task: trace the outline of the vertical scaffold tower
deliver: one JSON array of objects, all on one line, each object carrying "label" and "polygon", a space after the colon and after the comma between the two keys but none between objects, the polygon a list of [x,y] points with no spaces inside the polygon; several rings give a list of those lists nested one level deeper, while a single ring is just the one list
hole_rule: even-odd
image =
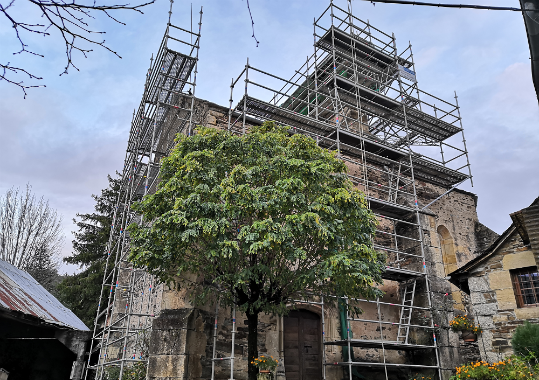
[{"label": "vertical scaffold tower", "polygon": [[168,24],[157,55],[152,60],[147,75],[141,102],[133,117],[124,164],[119,195],[117,201],[107,249],[108,255],[98,311],[95,319],[93,337],[85,378],[103,379],[108,371],[117,371],[121,380],[125,370],[140,362],[145,363],[148,359],[148,342],[153,320],[160,311],[160,298],[159,284],[142,269],[133,268],[127,259],[129,251],[129,237],[125,229],[133,222],[144,223],[140,216],[131,211],[131,205],[156,189],[161,158],[167,156],[174,143],[174,137],[179,133],[192,134],[193,113],[202,20],[202,7],[198,24],[198,32],[193,30],[192,22],[189,30],[171,24],[172,1]]},{"label": "vertical scaffold tower", "polygon": [[[244,133],[251,123],[270,121],[289,126],[292,133],[310,135],[320,146],[334,151],[347,164],[351,181],[365,193],[369,206],[380,222],[373,242],[375,249],[387,255],[387,265],[383,280],[398,287],[400,302],[394,303],[380,299],[343,299],[341,339],[322,338],[325,347],[343,346],[342,360],[332,360],[324,353],[324,380],[330,367],[344,368],[349,379],[360,378],[358,370],[378,372],[388,380],[397,371],[426,371],[441,378],[440,357],[433,318],[431,286],[433,274],[428,250],[433,247],[424,238],[422,219],[428,206],[463,182],[472,178],[458,104],[453,104],[420,90],[417,83],[411,44],[399,55],[394,37],[355,17],[350,0],[345,10],[331,2],[321,16],[314,20],[314,52],[292,78],[287,80],[259,69],[247,63],[241,74],[232,81],[228,129],[236,133]],[[437,195],[435,200],[426,204],[418,198],[418,186],[430,186]],[[241,98],[232,109],[235,86],[240,87]],[[358,316],[350,313],[351,306],[358,306],[366,312]]]}]

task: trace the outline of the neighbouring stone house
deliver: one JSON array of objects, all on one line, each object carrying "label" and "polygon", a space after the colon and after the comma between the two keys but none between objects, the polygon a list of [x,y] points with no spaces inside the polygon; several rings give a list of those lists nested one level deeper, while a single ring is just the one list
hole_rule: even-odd
[{"label": "neighbouring stone house", "polygon": [[483,332],[477,340],[482,359],[492,362],[512,354],[511,339],[514,330],[526,321],[539,323],[539,197],[530,206],[510,215],[513,222],[510,227],[481,254],[450,274],[450,281],[470,296],[471,306],[469,311]]}]

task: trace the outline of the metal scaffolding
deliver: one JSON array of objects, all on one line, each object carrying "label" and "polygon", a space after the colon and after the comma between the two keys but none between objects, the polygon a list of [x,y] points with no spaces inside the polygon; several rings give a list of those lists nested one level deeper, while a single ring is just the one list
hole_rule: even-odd
[{"label": "metal scaffolding", "polygon": [[[323,337],[323,346],[347,346],[348,357],[339,362],[328,362],[324,351],[324,380],[327,368],[335,366],[347,369],[350,380],[356,366],[384,372],[387,380],[395,369],[432,371],[442,378],[432,310],[432,297],[425,253],[427,248],[420,217],[429,204],[419,204],[417,186],[434,186],[444,194],[472,177],[458,103],[453,104],[419,89],[416,76],[411,44],[399,54],[394,37],[353,16],[351,0],[346,10],[331,2],[320,17],[314,20],[314,52],[290,79],[281,78],[247,63],[239,76],[232,80],[228,128],[232,133],[245,134],[250,124],[270,121],[289,126],[291,132],[311,136],[321,147],[333,150],[347,164],[351,181],[365,193],[369,205],[379,222],[373,246],[388,255],[384,280],[397,282],[400,290],[400,303],[388,303],[381,300],[345,299],[347,334],[344,339],[332,340]],[[363,308],[374,304],[376,317],[371,318],[352,315],[349,308],[352,304]],[[380,335],[356,339],[351,332],[356,324],[368,326]],[[410,352],[410,363],[392,362],[391,351]],[[379,361],[365,360],[364,352],[377,348]],[[233,108],[235,91],[238,86],[241,98]],[[384,326],[396,326],[394,332],[388,333]],[[384,319],[383,314],[396,316],[395,320]]]},{"label": "metal scaffolding", "polygon": [[[250,124],[271,121],[290,127],[290,132],[311,136],[321,147],[332,150],[346,163],[350,180],[365,193],[369,206],[379,221],[373,244],[375,249],[386,254],[387,264],[383,279],[399,284],[400,303],[391,303],[384,300],[342,299],[345,325],[341,339],[331,339],[325,334],[324,301],[297,301],[319,305],[322,311],[322,341],[325,348],[337,346],[348,348],[340,362],[323,352],[323,379],[331,367],[344,368],[351,380],[357,366],[383,372],[388,380],[395,369],[431,370],[441,378],[439,355],[432,315],[432,297],[426,259],[427,244],[423,235],[422,214],[430,204],[420,204],[417,193],[418,186],[433,186],[445,194],[472,177],[458,103],[453,104],[418,89],[411,44],[399,54],[394,37],[355,17],[348,0],[348,9],[342,9],[332,2],[313,23],[314,51],[290,79],[284,79],[247,64],[239,76],[232,80],[227,129],[238,134],[246,133]],[[176,133],[192,134],[202,13],[201,9],[198,32],[174,26],[169,22],[159,50],[149,69],[141,103],[133,116],[120,189],[108,246],[108,257],[85,379],[102,379],[108,367],[118,367],[121,379],[125,369],[135,364],[147,362],[149,336],[153,318],[160,313],[160,285],[142,269],[133,268],[127,259],[130,243],[124,229],[133,222],[146,223],[130,209],[131,204],[156,190],[160,161],[171,151]],[[230,364],[230,380],[234,370],[234,341],[236,334],[236,310],[232,308],[231,353],[229,357],[216,357],[219,312],[217,308],[213,337],[212,380],[219,362]],[[393,361],[396,351],[411,353],[407,363]],[[358,325],[371,332],[368,336],[354,337],[352,333]],[[358,315],[351,313],[353,305],[374,313]],[[366,359],[369,349],[379,353],[378,360]],[[234,89],[241,88],[241,98],[234,107]]]},{"label": "metal scaffolding", "polygon": [[192,21],[190,30],[171,24],[172,1],[168,24],[157,55],[153,58],[147,74],[141,104],[134,112],[123,169],[120,191],[117,201],[107,249],[108,254],[98,310],[94,325],[92,341],[85,379],[104,379],[107,371],[116,370],[121,380],[125,370],[137,363],[146,363],[148,359],[148,344],[153,318],[159,315],[161,290],[156,280],[142,269],[134,268],[128,260],[129,240],[126,229],[132,222],[143,223],[142,217],[131,210],[131,205],[147,194],[155,192],[161,159],[168,155],[174,144],[174,138],[178,133],[191,134],[192,127],[202,20],[202,7],[198,24],[198,31],[193,31]]},{"label": "metal scaffolding", "polygon": [[216,353],[219,330],[219,326],[218,322],[219,316],[219,298],[216,302],[215,317],[213,329],[213,346],[211,364],[211,375],[210,380],[214,380],[216,376],[216,366],[217,362],[225,362],[229,364],[230,370],[230,375],[229,379],[232,380],[234,379],[235,343],[235,338],[237,333],[236,324],[236,306],[234,305],[231,310],[231,329],[230,333],[231,339],[231,345],[230,356],[224,357],[219,357]]}]

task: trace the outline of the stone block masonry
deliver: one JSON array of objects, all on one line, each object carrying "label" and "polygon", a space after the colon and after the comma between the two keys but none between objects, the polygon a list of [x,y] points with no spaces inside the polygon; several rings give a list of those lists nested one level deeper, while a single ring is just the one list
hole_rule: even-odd
[{"label": "stone block masonry", "polygon": [[476,265],[470,270],[468,282],[472,304],[472,314],[476,322],[484,332],[479,336],[478,345],[482,359],[490,362],[497,361],[513,354],[511,339],[515,329],[527,320],[535,323],[539,322],[539,307],[518,307],[511,275],[511,271],[529,267],[537,267],[537,259],[529,247],[523,243],[522,238],[514,228],[508,230],[502,242],[489,257]]},{"label": "stone block masonry", "polygon": [[[162,297],[162,313],[155,321],[151,339],[149,379],[162,380],[182,379],[197,380],[210,379],[212,364],[214,313],[210,306],[194,307],[179,293],[171,290],[164,290]],[[484,239],[491,239],[491,231],[479,223],[476,211],[476,195],[467,192],[456,190],[441,198],[421,214],[422,237],[425,243],[425,264],[430,277],[430,288],[434,298],[442,299],[449,293],[462,304],[459,294],[446,278],[448,272],[475,257]],[[275,316],[265,315],[260,317],[259,332],[259,352],[279,358],[280,364],[279,380],[284,380],[286,376],[284,356],[283,319]],[[469,345],[461,353],[458,335],[446,330],[437,336],[442,368],[453,368],[474,355],[474,348]],[[195,121],[197,125],[226,130],[228,123],[228,109],[209,102],[198,100],[195,106]],[[238,313],[236,320],[238,333],[235,338],[234,379],[245,380],[247,372],[247,331],[246,318]],[[399,321],[398,307],[389,306],[402,303],[402,290],[397,282],[386,280],[382,286],[385,295],[381,301],[387,302],[379,308],[381,321]],[[383,354],[387,362],[404,364],[410,361],[412,354],[405,351],[370,348],[354,348],[355,360],[378,362]],[[377,340],[381,337],[389,341],[397,340],[398,328],[386,323],[381,327],[377,324],[362,323],[352,326],[353,336],[358,339]],[[222,358],[230,356],[231,348],[231,323],[230,310],[219,310],[216,356]],[[409,226],[382,219],[377,229],[384,232],[377,235],[376,240],[382,247],[394,244],[392,234],[399,233],[419,239],[419,232],[405,231]],[[424,182],[418,182],[418,204],[426,205],[444,193],[446,189]],[[326,331],[324,336],[328,340],[340,340],[341,330],[338,310],[325,312]],[[230,360],[218,360],[215,366],[215,379],[230,379]],[[328,346],[326,350],[326,362],[344,362],[342,347]],[[418,344],[433,344],[432,333],[425,334],[422,329],[410,332],[410,339]],[[327,380],[338,380],[347,375],[341,366],[327,366],[326,376]],[[361,305],[364,311],[362,318],[369,320],[377,320],[379,312],[374,304]],[[404,240],[399,240],[397,245],[411,253],[421,255],[420,247]],[[361,177],[362,167],[356,163],[346,162],[350,175]],[[423,290],[418,286],[415,305],[427,307],[427,301]],[[378,170],[375,182],[386,185],[388,180]],[[311,311],[319,315],[321,311],[307,305],[298,305],[298,309]],[[384,198],[379,189],[368,189],[374,198]],[[413,207],[413,201],[404,196],[400,201],[404,206]],[[414,314],[412,324],[419,324],[419,316]],[[422,271],[423,263],[418,261],[415,270]],[[443,314],[443,318],[452,318],[453,312]],[[447,232],[443,237],[440,233],[441,227]],[[389,252],[388,261],[395,260]],[[410,222],[414,222],[416,218],[410,215]]]}]

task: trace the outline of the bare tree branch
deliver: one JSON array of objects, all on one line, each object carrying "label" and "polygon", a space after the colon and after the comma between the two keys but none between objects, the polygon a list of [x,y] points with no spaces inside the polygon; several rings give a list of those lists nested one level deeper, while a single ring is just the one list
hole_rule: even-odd
[{"label": "bare tree branch", "polygon": [[252,31],[252,36],[256,42],[256,47],[258,47],[259,43],[255,35],[254,26],[254,22],[251,11],[250,7],[249,0],[246,0],[247,6],[249,13],[251,21]]},{"label": "bare tree branch", "polygon": [[0,64],[1,73],[0,76],[0,80],[4,80],[19,87],[23,90],[25,99],[27,94],[25,89],[41,87],[47,87],[44,85],[24,85],[23,81],[17,82],[6,77],[6,71],[10,71],[16,74],[20,72],[28,75],[30,79],[34,79],[41,80],[42,78],[34,75],[30,73],[24,69],[11,66],[8,61],[7,65]]},{"label": "bare tree branch", "polygon": [[[41,57],[45,57],[32,49],[24,42],[23,33],[33,33],[47,37],[52,35],[51,29],[59,32],[65,46],[66,64],[64,70],[60,75],[67,74],[70,67],[79,70],[74,63],[73,52],[80,52],[85,58],[93,49],[86,48],[84,44],[97,45],[122,58],[118,53],[105,44],[105,40],[97,39],[95,35],[105,34],[105,31],[93,30],[90,25],[90,21],[95,18],[91,11],[105,14],[109,18],[120,25],[126,25],[111,15],[111,11],[128,10],[137,12],[142,14],[141,8],[154,3],[155,0],[136,5],[124,4],[100,5],[95,0],[89,4],[80,3],[75,0],[70,1],[60,0],[26,0],[38,8],[40,12],[40,18],[46,20],[46,24],[38,23],[31,23],[17,19],[11,11],[16,0],[12,0],[6,5],[0,4],[0,14],[7,18],[13,29],[16,37],[20,44],[20,50],[12,53],[15,54],[27,53]],[[9,78],[9,74],[27,74],[30,80],[41,80],[42,78],[21,68],[10,66],[10,62],[6,64],[0,64],[0,81],[4,80],[21,88],[26,98],[26,89],[43,86],[31,84],[27,85],[21,80]]]},{"label": "bare tree branch", "polygon": [[56,211],[49,207],[49,203],[42,198],[38,199],[31,193],[31,188],[27,185],[26,191],[22,192],[18,189],[9,189],[4,196],[0,198],[0,258],[24,270],[35,267],[35,260],[43,261],[43,255],[47,254],[50,263],[56,263],[64,240],[61,229],[61,218]]}]

